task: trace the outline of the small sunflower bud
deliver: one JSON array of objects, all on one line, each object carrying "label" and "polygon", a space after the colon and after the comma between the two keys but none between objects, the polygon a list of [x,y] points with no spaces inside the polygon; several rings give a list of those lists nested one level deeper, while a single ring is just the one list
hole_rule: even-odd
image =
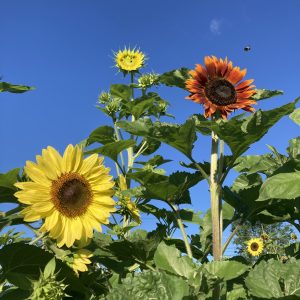
[{"label": "small sunflower bud", "polygon": [[149,74],[144,74],[138,78],[138,87],[142,89],[145,89],[155,85],[158,85],[159,83],[159,74],[153,73],[147,73]]},{"label": "small sunflower bud", "polygon": [[290,235],[291,240],[297,240],[298,238],[296,234],[295,233],[291,233],[291,237]]},{"label": "small sunflower bud", "polygon": [[265,241],[269,240],[269,238],[268,234],[264,233],[262,233],[260,237],[263,241]]},{"label": "small sunflower bud", "polygon": [[102,92],[99,96],[98,98],[98,102],[101,104],[106,104],[111,101],[111,97],[110,93],[106,92]]}]

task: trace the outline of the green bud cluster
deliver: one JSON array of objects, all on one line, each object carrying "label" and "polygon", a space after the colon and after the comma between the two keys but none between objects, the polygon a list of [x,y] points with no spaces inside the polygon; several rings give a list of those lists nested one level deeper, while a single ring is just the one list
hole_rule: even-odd
[{"label": "green bud cluster", "polygon": [[159,84],[159,74],[153,73],[147,73],[149,74],[144,74],[139,77],[138,80],[138,87],[142,89],[145,89]]}]

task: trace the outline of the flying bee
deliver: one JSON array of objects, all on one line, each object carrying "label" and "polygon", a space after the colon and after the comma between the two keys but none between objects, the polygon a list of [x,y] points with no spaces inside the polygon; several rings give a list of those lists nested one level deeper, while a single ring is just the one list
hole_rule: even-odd
[{"label": "flying bee", "polygon": [[248,45],[244,47],[244,51],[247,52],[251,50],[251,49],[250,45]]}]

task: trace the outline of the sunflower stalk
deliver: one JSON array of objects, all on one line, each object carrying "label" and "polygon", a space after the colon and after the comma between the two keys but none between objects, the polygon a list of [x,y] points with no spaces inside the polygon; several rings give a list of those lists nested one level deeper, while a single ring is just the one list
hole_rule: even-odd
[{"label": "sunflower stalk", "polygon": [[188,239],[187,235],[185,231],[183,223],[177,206],[171,203],[169,203],[170,206],[175,214],[176,220],[182,235],[185,246],[188,256],[192,259],[193,257],[192,252]]}]

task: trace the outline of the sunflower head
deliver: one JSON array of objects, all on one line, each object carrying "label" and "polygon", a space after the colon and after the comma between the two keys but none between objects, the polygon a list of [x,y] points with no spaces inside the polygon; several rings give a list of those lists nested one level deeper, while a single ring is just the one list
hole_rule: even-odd
[{"label": "sunflower head", "polygon": [[247,242],[247,252],[252,256],[258,256],[262,253],[264,246],[262,239],[258,238],[253,238],[248,241]]},{"label": "sunflower head", "polygon": [[232,62],[227,59],[218,59],[214,56],[206,56],[204,60],[204,66],[197,64],[194,70],[190,71],[191,77],[185,81],[186,88],[191,94],[186,98],[198,103],[203,104],[205,111],[204,116],[207,118],[216,114],[216,113],[221,115],[223,119],[227,119],[228,115],[233,111],[240,108],[246,111],[252,112],[254,109],[251,105],[257,102],[251,99],[251,96],[255,94],[254,85],[251,85],[253,81],[252,79],[243,81],[242,80],[246,74],[246,69],[242,70],[238,67],[233,67]]},{"label": "sunflower head", "polygon": [[126,46],[124,50],[119,50],[118,52],[114,53],[114,59],[116,66],[119,70],[125,74],[129,73],[130,72],[138,72],[141,67],[143,67],[145,62],[146,58],[145,54],[137,49],[133,48],[133,49],[128,48],[127,50]]},{"label": "sunflower head", "polygon": [[77,275],[78,277],[79,273],[80,272],[84,272],[88,271],[88,269],[87,265],[91,264],[91,260],[89,259],[94,255],[89,250],[85,249],[79,249],[73,256],[73,261],[71,264],[71,266]]},{"label": "sunflower head", "polygon": [[112,199],[114,182],[109,174],[109,169],[103,165],[103,158],[99,158],[97,154],[94,154],[85,159],[83,157],[83,151],[77,146],[68,145],[62,157],[54,148],[50,146],[42,151],[42,155],[37,155],[37,163],[26,161],[25,172],[31,180],[30,182],[19,182],[14,185],[20,189],[15,195],[21,203],[28,206],[21,211],[26,222],[34,222],[44,218],[44,224],[39,230],[43,232],[49,232],[49,236],[57,241],[59,247],[65,245],[70,248],[76,240],[85,244],[93,234],[93,229],[100,231],[102,230],[100,223],[107,224],[110,213],[115,212],[115,201]]}]

